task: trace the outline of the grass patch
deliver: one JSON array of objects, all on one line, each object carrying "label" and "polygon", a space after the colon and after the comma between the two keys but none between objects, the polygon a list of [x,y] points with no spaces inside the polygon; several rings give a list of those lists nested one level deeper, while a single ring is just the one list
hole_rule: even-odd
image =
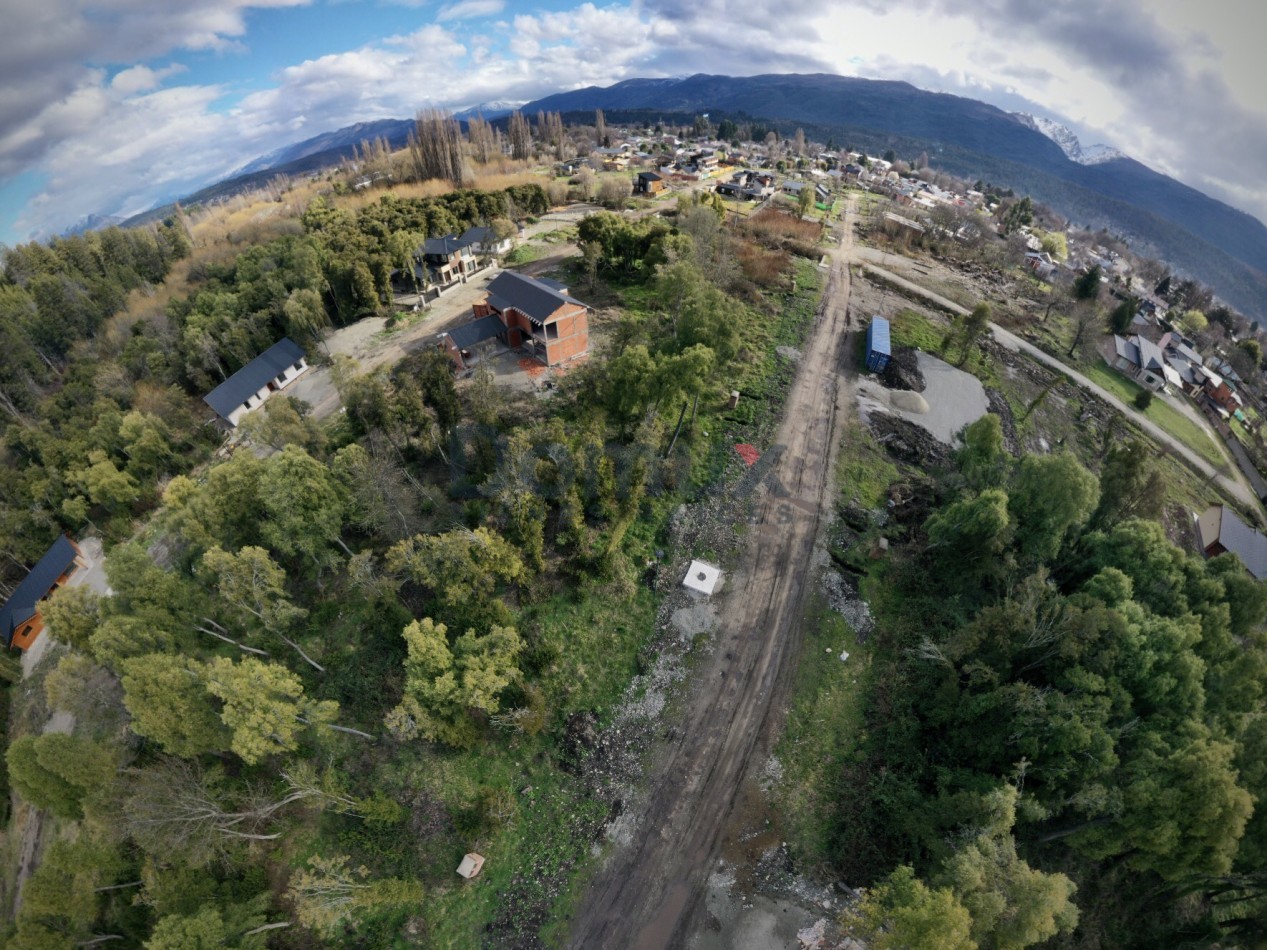
[{"label": "grass patch", "polygon": [[[840,615],[831,610],[821,596],[805,622],[805,636],[791,711],[775,753],[783,772],[773,794],[783,816],[785,834],[799,858],[812,864],[829,863],[833,860],[829,847],[840,821],[836,805],[838,784],[847,762],[854,758],[864,731],[865,682],[870,662],[870,652]],[[840,661],[841,650],[849,652],[848,661]]]},{"label": "grass patch", "polygon": [[522,612],[520,624],[534,652],[532,661],[543,664],[541,683],[550,709],[559,717],[581,710],[607,711],[619,701],[625,685],[637,671],[637,653],[654,626],[657,599],[644,585],[637,588],[630,597],[617,597],[601,585],[587,581],[577,590],[555,595],[543,603],[532,605]]},{"label": "grass patch", "polygon": [[875,441],[867,428],[857,421],[851,421],[847,426],[839,453],[836,476],[843,501],[855,500],[861,507],[872,508],[882,505],[886,499],[888,487],[899,477],[899,470]]},{"label": "grass patch", "polygon": [[[1155,423],[1213,465],[1217,467],[1228,465],[1227,457],[1202,427],[1160,398],[1155,398],[1147,409],[1141,414]],[[1133,407],[1133,400],[1143,387],[1114,371],[1101,359],[1093,365],[1082,370],[1088,378],[1127,404],[1135,414],[1140,411]]]},{"label": "grass patch", "polygon": [[950,328],[942,323],[914,310],[905,309],[890,317],[891,333],[891,342],[896,346],[912,347],[938,357],[977,377],[986,386],[997,389],[1001,385],[998,373],[993,361],[987,357],[979,347],[974,347],[963,365],[958,364],[959,353],[953,350],[947,353],[942,353],[943,343]]},{"label": "grass patch", "polygon": [[519,245],[511,250],[504,258],[504,265],[510,267],[519,266],[533,262],[547,255],[549,248],[536,244],[527,243]]}]

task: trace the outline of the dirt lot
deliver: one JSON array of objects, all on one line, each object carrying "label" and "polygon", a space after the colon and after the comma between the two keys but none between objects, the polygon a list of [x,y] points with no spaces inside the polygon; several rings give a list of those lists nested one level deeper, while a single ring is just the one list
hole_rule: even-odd
[{"label": "dirt lot", "polygon": [[[731,571],[726,593],[716,596],[719,619],[712,652],[701,660],[682,717],[685,727],[674,731],[650,773],[645,795],[629,805],[627,823],[636,828],[615,850],[581,897],[569,941],[576,948],[622,947],[658,948],[699,944],[704,935],[728,929],[714,914],[725,904],[708,884],[722,854],[750,832],[753,799],[759,795],[758,775],[781,725],[801,640],[799,623],[803,597],[816,581],[811,565],[815,542],[835,500],[833,473],[839,414],[848,411],[852,397],[842,369],[850,366],[849,295],[848,246],[837,252],[818,321],[803,355],[776,441],[783,449],[757,494],[747,532],[748,544]],[[732,946],[744,946],[745,934],[775,932],[766,922],[731,923]]]}]

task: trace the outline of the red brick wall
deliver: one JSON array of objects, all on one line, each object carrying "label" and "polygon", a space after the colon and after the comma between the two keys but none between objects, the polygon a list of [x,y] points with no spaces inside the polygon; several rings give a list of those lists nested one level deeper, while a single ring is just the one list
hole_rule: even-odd
[{"label": "red brick wall", "polygon": [[569,306],[556,311],[556,316],[549,325],[557,327],[559,338],[547,340],[547,365],[553,365],[586,353],[588,348],[588,326],[587,313],[584,308]]}]

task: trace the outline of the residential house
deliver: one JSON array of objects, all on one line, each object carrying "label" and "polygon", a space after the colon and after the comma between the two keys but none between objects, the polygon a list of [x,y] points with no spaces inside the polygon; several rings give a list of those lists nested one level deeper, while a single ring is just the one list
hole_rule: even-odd
[{"label": "residential house", "polygon": [[0,610],[0,631],[6,646],[26,651],[44,629],[44,621],[40,612],[40,603],[65,584],[78,568],[85,567],[79,547],[74,541],[64,536],[60,536],[16,588]]},{"label": "residential house", "polygon": [[487,297],[473,306],[476,321],[495,314],[502,323],[505,342],[512,347],[524,347],[535,357],[550,367],[586,353],[588,348],[588,306],[570,297],[566,286],[552,280],[532,278],[515,272],[504,271],[489,283]]},{"label": "residential house", "polygon": [[1168,390],[1171,386],[1182,388],[1182,378],[1169,364],[1163,352],[1155,343],[1140,335],[1133,336],[1127,339],[1115,334],[1113,338],[1112,353],[1105,355],[1112,367],[1133,378],[1152,391]]},{"label": "residential house", "polygon": [[1200,371],[1204,378],[1202,388],[1204,396],[1220,409],[1229,414],[1243,408],[1244,403],[1233,382],[1218,373],[1211,367],[1202,367]]},{"label": "residential house", "polygon": [[794,197],[798,197],[803,189],[813,187],[815,194],[815,201],[819,203],[823,203],[827,201],[830,196],[828,189],[822,184],[816,184],[791,180],[787,180],[782,183],[782,191]]},{"label": "residential house", "polygon": [[1245,524],[1233,510],[1222,505],[1213,505],[1197,518],[1197,534],[1202,551],[1209,558],[1228,552],[1235,554],[1252,576],[1258,580],[1267,579],[1267,537]]},{"label": "residential house", "polygon": [[513,240],[509,237],[498,239],[491,227],[483,226],[471,226],[458,238],[458,242],[475,249],[478,254],[486,258],[499,257],[509,252],[513,246]]},{"label": "residential house", "polygon": [[260,407],[269,396],[288,387],[308,368],[302,348],[288,338],[284,338],[258,356],[227,379],[203,399],[229,427],[236,427],[245,414]]},{"label": "residential house", "polygon": [[651,196],[661,193],[667,187],[662,177],[655,172],[640,172],[635,179],[633,191],[637,194]]},{"label": "residential house", "polygon": [[1045,280],[1054,275],[1057,269],[1054,261],[1047,252],[1029,250],[1025,256],[1025,264],[1040,278]]},{"label": "residential house", "polygon": [[459,235],[451,234],[440,237],[427,239],[421,247],[415,251],[415,260],[427,267],[433,276],[433,281],[443,287],[447,287],[459,281],[465,281],[468,276],[476,272],[479,268],[473,243],[463,241]]}]

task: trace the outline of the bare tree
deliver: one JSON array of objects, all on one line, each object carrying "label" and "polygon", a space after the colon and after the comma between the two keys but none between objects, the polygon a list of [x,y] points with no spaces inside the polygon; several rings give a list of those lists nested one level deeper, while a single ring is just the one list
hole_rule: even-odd
[{"label": "bare tree", "polygon": [[409,147],[418,180],[438,179],[450,182],[456,187],[461,187],[467,178],[459,123],[449,113],[434,109],[427,109],[419,112],[416,118],[415,129],[411,137]]},{"label": "bare tree", "polygon": [[601,109],[597,109],[595,115],[595,133],[598,146],[602,146],[606,143],[607,132],[604,113]]},{"label": "bare tree", "polygon": [[511,153],[513,158],[517,160],[525,160],[531,158],[533,149],[531,130],[527,120],[520,111],[516,110],[510,116],[508,129],[511,142]]},{"label": "bare tree", "polygon": [[468,137],[473,158],[480,163],[488,163],[498,152],[494,129],[482,116],[477,115],[468,120]]},{"label": "bare tree", "polygon": [[251,787],[233,802],[221,786],[221,777],[217,771],[206,771],[197,763],[173,757],[163,757],[147,768],[126,772],[122,822],[123,830],[151,854],[169,856],[179,852],[194,866],[205,865],[245,842],[278,840],[282,832],[273,829],[275,820],[285,807],[320,795],[314,788],[293,786],[281,798]]}]

